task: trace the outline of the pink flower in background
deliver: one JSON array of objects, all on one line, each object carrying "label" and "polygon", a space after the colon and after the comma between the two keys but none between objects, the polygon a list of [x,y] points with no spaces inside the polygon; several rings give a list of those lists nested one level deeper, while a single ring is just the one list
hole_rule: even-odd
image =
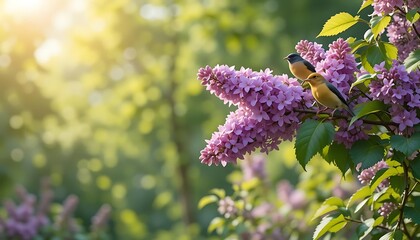
[{"label": "pink flower in background", "polygon": [[386,15],[394,11],[397,7],[400,8],[404,3],[404,1],[402,0],[374,0],[372,4],[374,9],[374,10],[373,14],[381,16]]}]

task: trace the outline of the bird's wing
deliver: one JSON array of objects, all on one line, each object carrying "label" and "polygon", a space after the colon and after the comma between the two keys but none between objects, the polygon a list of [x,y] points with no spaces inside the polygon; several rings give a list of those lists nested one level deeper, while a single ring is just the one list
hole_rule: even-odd
[{"label": "bird's wing", "polygon": [[316,72],[315,68],[311,63],[306,60],[303,60],[304,65],[311,71],[314,72]]},{"label": "bird's wing", "polygon": [[337,96],[340,100],[341,101],[346,105],[348,106],[348,105],[345,99],[344,98],[335,86],[328,82],[326,82],[326,84],[330,91],[331,90],[336,96],[337,94]]}]

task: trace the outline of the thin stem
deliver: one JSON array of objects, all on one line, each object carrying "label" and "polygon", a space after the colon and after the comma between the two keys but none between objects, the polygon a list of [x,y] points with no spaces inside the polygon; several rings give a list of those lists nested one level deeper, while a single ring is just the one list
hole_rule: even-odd
[{"label": "thin stem", "polygon": [[[365,223],[359,220],[354,219],[346,217],[345,216],[345,220],[347,220],[347,221],[356,223],[360,224],[364,224]],[[389,232],[393,231],[393,230],[385,226],[379,225],[374,227],[379,228],[385,230]]]},{"label": "thin stem", "polygon": [[[375,125],[388,126],[398,126],[398,124],[393,122],[377,121],[362,119],[363,122],[367,124]],[[312,114],[317,115],[318,113],[317,111],[304,109],[295,109],[296,112]],[[350,120],[349,117],[342,115],[335,115],[332,117],[329,118],[332,119],[345,119]]]},{"label": "thin stem", "polygon": [[410,183],[408,173],[408,167],[405,162],[402,163],[404,171],[404,176],[405,186],[404,193],[402,201],[400,208],[399,221],[398,219],[397,227],[402,228],[403,231],[406,236],[410,239],[412,239],[412,238],[405,224],[404,219],[404,209],[408,199],[410,191]]}]

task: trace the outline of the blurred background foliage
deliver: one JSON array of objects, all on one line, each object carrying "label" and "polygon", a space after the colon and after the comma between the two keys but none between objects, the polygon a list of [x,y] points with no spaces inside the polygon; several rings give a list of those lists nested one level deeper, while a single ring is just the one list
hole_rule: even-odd
[{"label": "blurred background foliage", "polygon": [[[0,4],[0,135],[0,201],[11,197],[16,184],[21,184],[36,193],[42,178],[50,178],[55,191],[55,200],[60,201],[70,194],[78,195],[81,203],[75,213],[86,225],[102,203],[110,203],[114,211],[109,232],[115,239],[188,239],[207,238],[206,227],[217,212],[210,208],[197,211],[197,201],[212,188],[228,188],[227,176],[235,167],[208,167],[199,163],[198,156],[208,138],[231,110],[220,101],[206,92],[196,79],[197,68],[207,65],[225,64],[259,69],[272,68],[275,74],[289,73],[283,57],[294,50],[295,45],[301,38],[322,43],[326,47],[332,40],[328,38],[315,39],[325,21],[332,15],[340,11],[356,13],[360,1],[264,0],[259,1],[183,0],[2,0]],[[269,166],[270,179],[284,178],[296,183],[301,170],[294,159],[292,146],[290,142],[282,151],[270,154]],[[349,35],[359,32],[356,27]],[[337,180],[331,177],[330,184]]]}]

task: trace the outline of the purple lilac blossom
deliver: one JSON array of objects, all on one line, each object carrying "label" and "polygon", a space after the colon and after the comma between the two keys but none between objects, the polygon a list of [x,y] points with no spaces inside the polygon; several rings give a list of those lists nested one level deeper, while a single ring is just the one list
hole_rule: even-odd
[{"label": "purple lilac blossom", "polygon": [[395,210],[398,209],[397,205],[395,203],[391,202],[384,202],[380,208],[379,208],[378,212],[381,216],[385,217],[389,216],[390,213]]},{"label": "purple lilac blossom", "polygon": [[36,212],[35,208],[36,198],[31,194],[27,193],[26,188],[20,187],[16,190],[21,202],[18,206],[12,201],[5,201],[5,207],[7,211],[7,219],[0,221],[1,228],[3,229],[4,234],[6,234],[8,238],[14,238],[26,240],[33,239],[37,235],[41,228],[45,226],[49,223],[48,219],[44,212]]},{"label": "purple lilac blossom", "polygon": [[230,196],[224,198],[219,200],[218,205],[218,212],[226,218],[230,218],[234,216],[238,211],[237,206],[236,208],[235,203]]},{"label": "purple lilac blossom", "polygon": [[322,47],[322,44],[319,44],[315,42],[310,42],[307,40],[301,40],[296,44],[295,48],[298,53],[305,59],[315,66],[317,63],[324,59],[325,59],[325,51]]},{"label": "purple lilac blossom", "polygon": [[212,68],[208,66],[199,70],[198,78],[207,89],[226,103],[238,106],[237,110],[229,114],[224,125],[219,126],[218,131],[212,134],[211,139],[206,141],[207,145],[201,152],[200,161],[208,165],[225,165],[229,162],[236,163],[236,159],[243,159],[244,155],[260,148],[262,152],[268,152],[277,148],[282,140],[292,140],[299,123],[299,113],[293,110],[297,108],[309,107],[312,103],[310,93],[304,90],[296,79],[287,77],[287,75],[273,76],[269,69],[258,72],[243,68],[239,70],[223,65]]},{"label": "purple lilac blossom", "polygon": [[[387,30],[387,34],[389,41],[397,47],[398,51],[398,60],[403,61],[406,59],[410,52],[419,48],[420,48],[420,40],[413,28],[412,24],[403,16],[397,15],[399,14],[394,14],[393,17],[392,22],[388,25]],[[420,30],[420,21],[417,21],[413,26],[418,30]]]},{"label": "purple lilac blossom", "polygon": [[[337,87],[337,88],[341,93],[348,93],[351,85],[354,80],[354,74],[359,71],[356,64],[355,56],[351,53],[351,49],[348,43],[344,39],[340,38],[335,41],[329,45],[329,49],[325,55],[325,59],[316,63],[316,71],[321,74],[330,82]],[[346,94],[342,95],[346,98]]]},{"label": "purple lilac blossom", "polygon": [[[382,160],[371,167],[363,170],[358,176],[358,180],[364,185],[370,184],[370,183],[375,176],[378,171],[385,168],[389,168],[388,164],[384,161]],[[380,183],[382,184],[379,184],[378,189],[383,189],[389,186],[389,181],[390,180],[386,179],[385,180]]]},{"label": "purple lilac blossom", "polygon": [[416,70],[408,73],[403,65],[397,61],[393,61],[391,68],[389,70],[385,68],[385,62],[374,66],[374,69],[377,74],[376,80],[372,80],[369,86],[370,92],[370,96],[375,100],[379,100],[387,104],[391,105],[390,112],[392,121],[398,124],[398,127],[394,130],[398,134],[402,133],[411,134],[414,130],[414,126],[420,122],[416,112],[420,105],[420,71]]},{"label": "purple lilac blossom", "polygon": [[376,15],[383,16],[388,14],[394,11],[396,7],[401,8],[404,3],[404,1],[402,0],[374,0],[372,4],[373,6],[374,11],[373,14]]},{"label": "purple lilac blossom", "polygon": [[243,174],[243,180],[246,181],[250,180],[254,178],[257,178],[263,181],[265,181],[267,176],[266,169],[265,170],[266,162],[266,157],[260,154],[258,155],[251,155],[244,158],[246,159],[242,162],[241,167]]}]

